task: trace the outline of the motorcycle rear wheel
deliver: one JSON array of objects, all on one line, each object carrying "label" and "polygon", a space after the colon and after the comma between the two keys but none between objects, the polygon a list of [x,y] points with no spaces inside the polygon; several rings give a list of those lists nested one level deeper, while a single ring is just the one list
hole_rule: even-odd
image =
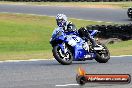
[{"label": "motorcycle rear wheel", "polygon": [[110,58],[110,53],[107,47],[103,44],[98,44],[101,45],[105,48],[104,49],[100,51],[96,51],[96,55],[97,55],[95,59],[96,61],[100,63],[104,63],[108,62],[108,61]]}]

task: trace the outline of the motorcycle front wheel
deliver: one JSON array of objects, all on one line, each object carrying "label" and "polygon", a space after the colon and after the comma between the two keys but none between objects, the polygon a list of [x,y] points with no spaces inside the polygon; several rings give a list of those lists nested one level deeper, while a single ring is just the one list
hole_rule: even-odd
[{"label": "motorcycle front wheel", "polygon": [[64,65],[68,65],[72,64],[73,58],[71,51],[68,49],[68,47],[66,47],[67,49],[67,53],[64,54],[59,46],[54,46],[53,49],[53,55],[56,60],[61,64]]}]

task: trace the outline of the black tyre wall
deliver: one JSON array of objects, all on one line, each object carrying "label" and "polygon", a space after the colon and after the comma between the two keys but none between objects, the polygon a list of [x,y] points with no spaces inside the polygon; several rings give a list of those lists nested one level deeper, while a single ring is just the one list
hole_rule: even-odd
[{"label": "black tyre wall", "polygon": [[98,34],[98,37],[103,38],[118,38],[123,40],[127,40],[132,39],[132,24],[126,24],[128,25],[124,24],[122,25],[91,25],[86,27],[88,31],[89,30],[97,30],[101,32]]}]

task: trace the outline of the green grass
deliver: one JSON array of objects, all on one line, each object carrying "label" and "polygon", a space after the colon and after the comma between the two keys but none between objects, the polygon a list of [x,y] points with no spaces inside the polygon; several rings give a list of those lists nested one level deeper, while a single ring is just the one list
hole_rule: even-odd
[{"label": "green grass", "polygon": [[[55,18],[46,16],[38,16],[19,14],[0,14],[0,60],[11,59],[28,59],[37,58],[51,58],[53,57],[51,51],[52,47],[50,46],[49,41],[51,37],[52,32],[56,26]],[[90,25],[95,24],[106,24],[105,22],[83,21],[85,20],[70,19],[73,23],[77,25],[77,28],[79,28],[82,26]]]},{"label": "green grass", "polygon": [[111,55],[132,55],[132,40],[130,40],[128,41],[118,42],[114,44],[108,45],[107,45],[111,53]]},{"label": "green grass", "polygon": [[99,6],[100,7],[104,5],[104,7],[110,8],[108,7],[119,8],[127,8],[131,6],[132,6],[132,2],[9,2],[1,1],[0,3],[3,4],[3,3],[6,4],[26,4],[30,5],[28,4],[33,5],[44,5],[59,6],[67,6],[82,7],[95,7]]},{"label": "green grass", "polygon": [[[1,15],[0,19],[0,52],[7,52],[18,51],[40,50],[45,50],[49,49],[48,39],[50,39],[51,32],[53,31],[49,30],[55,26],[53,23],[53,27],[49,22],[54,23],[52,19],[53,18],[42,17],[41,18],[33,16],[32,17],[28,16],[16,15]],[[50,20],[52,21],[48,22],[46,22]],[[42,18],[42,20],[40,19]],[[44,46],[46,47],[43,47]]]},{"label": "green grass", "polygon": [[[21,14],[2,14],[1,12],[0,17],[0,60],[16,60],[32,59],[49,58],[53,58],[51,50],[53,49],[49,43],[49,41],[51,37],[52,32],[56,26],[55,19],[54,17],[42,16],[27,15]],[[122,42],[110,45],[108,45],[109,49],[110,49],[111,55],[122,55],[127,54],[132,55],[132,41],[125,41],[127,42]],[[104,22],[99,22],[82,20],[72,19],[68,19],[71,21],[78,26],[76,27],[79,28],[82,26],[100,24],[109,24]]]}]

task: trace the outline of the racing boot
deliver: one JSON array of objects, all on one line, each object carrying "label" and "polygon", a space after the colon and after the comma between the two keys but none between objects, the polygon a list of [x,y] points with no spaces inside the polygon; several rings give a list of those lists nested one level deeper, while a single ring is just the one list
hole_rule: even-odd
[{"label": "racing boot", "polygon": [[92,43],[94,51],[95,50],[102,50],[104,48],[100,45],[98,45],[94,39],[95,38],[90,38],[91,43]]}]

